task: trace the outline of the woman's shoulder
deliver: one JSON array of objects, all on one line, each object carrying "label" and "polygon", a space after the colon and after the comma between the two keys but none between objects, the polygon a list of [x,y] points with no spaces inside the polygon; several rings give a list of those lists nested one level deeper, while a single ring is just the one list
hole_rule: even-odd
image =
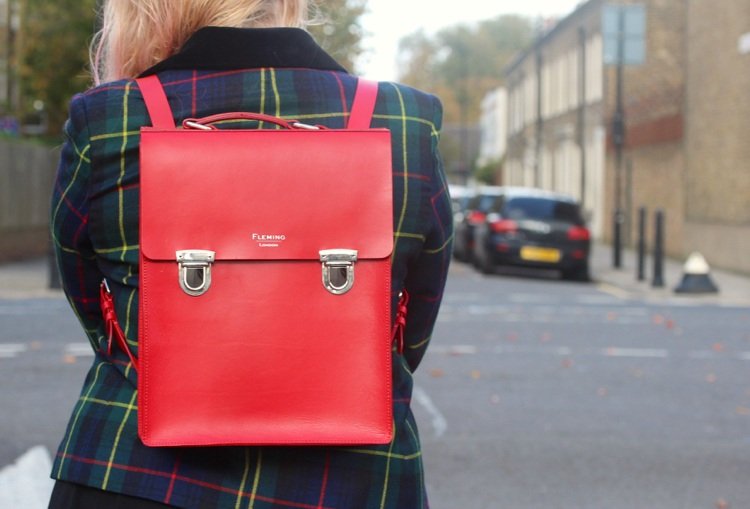
[{"label": "woman's shoulder", "polygon": [[116,81],[108,82],[93,86],[85,90],[78,93],[71,98],[71,103],[84,103],[88,104],[110,100],[114,97],[121,98],[135,88],[135,79],[123,79]]},{"label": "woman's shoulder", "polygon": [[134,79],[123,79],[123,80],[108,82],[88,89],[78,93],[71,98],[69,109],[69,117],[74,124],[85,124],[92,135],[114,129],[119,130],[125,129],[119,124],[130,124],[132,120],[145,115],[145,109],[137,106],[143,101],[132,102],[136,95],[139,100],[141,96]]},{"label": "woman's shoulder", "polygon": [[442,104],[437,96],[433,94],[398,82],[386,81],[380,81],[378,99],[391,114],[401,115],[412,118],[417,117],[429,121],[436,130],[440,129],[442,121]]}]

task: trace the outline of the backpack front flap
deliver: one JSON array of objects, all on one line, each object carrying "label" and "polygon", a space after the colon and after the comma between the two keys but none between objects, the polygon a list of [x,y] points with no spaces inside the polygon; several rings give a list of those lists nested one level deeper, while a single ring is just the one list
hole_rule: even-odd
[{"label": "backpack front flap", "polygon": [[141,149],[141,248],[144,258],[175,261],[177,250],[208,250],[214,252],[216,261],[247,260],[319,260],[321,250],[357,250],[359,259],[382,259],[390,256],[393,245],[392,197],[390,137],[388,130],[353,131],[349,130],[296,131],[255,130],[166,131],[143,128]]}]

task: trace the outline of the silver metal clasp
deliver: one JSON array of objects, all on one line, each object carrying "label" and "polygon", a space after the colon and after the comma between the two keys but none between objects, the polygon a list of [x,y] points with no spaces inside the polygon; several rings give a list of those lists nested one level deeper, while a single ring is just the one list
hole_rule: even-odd
[{"label": "silver metal clasp", "polygon": [[180,286],[185,293],[192,296],[199,296],[205,293],[209,288],[211,284],[211,266],[215,260],[215,252],[206,250],[181,250],[176,252],[176,258],[179,270],[179,282]]},{"label": "silver metal clasp", "polygon": [[354,283],[354,264],[357,260],[358,253],[356,250],[340,249],[319,250],[320,259],[322,266],[322,280],[324,288],[332,294],[339,295],[346,293],[351,289]]}]

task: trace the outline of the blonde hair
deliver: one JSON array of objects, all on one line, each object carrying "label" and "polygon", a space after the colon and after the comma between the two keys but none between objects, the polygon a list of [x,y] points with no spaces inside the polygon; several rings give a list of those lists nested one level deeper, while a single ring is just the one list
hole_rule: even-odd
[{"label": "blonde hair", "polygon": [[102,12],[102,25],[91,44],[91,68],[94,84],[126,78],[133,78],[160,61],[176,53],[194,32],[205,26],[244,27],[305,27],[308,19],[308,0],[105,0]]}]

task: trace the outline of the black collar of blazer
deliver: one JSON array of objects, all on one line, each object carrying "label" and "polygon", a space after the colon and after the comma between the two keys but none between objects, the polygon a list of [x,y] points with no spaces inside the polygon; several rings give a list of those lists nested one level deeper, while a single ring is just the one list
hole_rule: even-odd
[{"label": "black collar of blazer", "polygon": [[343,72],[348,72],[322,49],[306,31],[295,28],[265,28],[259,29],[216,27],[204,27],[194,33],[176,54],[160,62],[143,72],[140,77],[151,75],[166,70],[183,70],[187,69],[206,70],[221,70],[250,69],[267,67],[284,68],[302,68]]}]

